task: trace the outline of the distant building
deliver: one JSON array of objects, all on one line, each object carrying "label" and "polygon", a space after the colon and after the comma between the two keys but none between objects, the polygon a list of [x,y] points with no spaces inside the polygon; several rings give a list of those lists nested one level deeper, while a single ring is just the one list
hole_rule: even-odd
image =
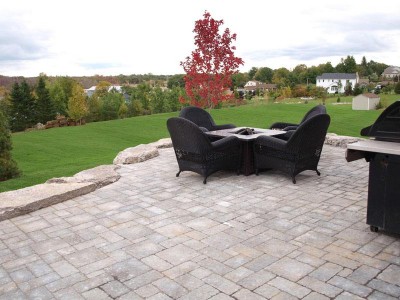
[{"label": "distant building", "polygon": [[333,94],[338,92],[343,93],[345,92],[345,88],[349,83],[352,88],[359,82],[359,78],[358,73],[324,73],[320,76],[316,76],[316,87],[323,87],[329,94]]},{"label": "distant building", "polygon": [[387,68],[383,71],[383,72],[381,76],[385,78],[395,78],[397,76],[398,79],[400,75],[400,67],[395,66],[391,66]]},{"label": "distant building", "polygon": [[375,110],[380,100],[380,96],[372,93],[365,93],[357,96],[353,98],[352,105],[352,109],[355,110]]},{"label": "distant building", "polygon": [[96,89],[96,86],[93,86],[87,89],[84,89],[84,91],[88,97],[92,96],[94,93]]},{"label": "distant building", "polygon": [[247,92],[254,92],[258,90],[260,91],[267,92],[274,91],[277,89],[277,85],[275,84],[264,83],[259,81],[252,80],[250,81],[249,81],[245,84],[244,89]]},{"label": "distant building", "polygon": [[[115,90],[117,92],[122,93],[122,86],[118,85],[110,85],[108,88],[108,92]],[[89,97],[93,95],[96,89],[96,86],[93,86],[89,88],[84,90],[87,96]]]}]

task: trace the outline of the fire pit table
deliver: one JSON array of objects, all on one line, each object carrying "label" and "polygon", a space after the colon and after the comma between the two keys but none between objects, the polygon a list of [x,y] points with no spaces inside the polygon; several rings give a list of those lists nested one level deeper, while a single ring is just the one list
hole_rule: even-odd
[{"label": "fire pit table", "polygon": [[287,131],[256,128],[238,127],[236,128],[226,129],[206,132],[206,134],[213,138],[221,138],[233,135],[239,138],[242,142],[242,155],[241,172],[246,176],[253,174],[255,170],[254,167],[254,161],[253,144],[255,139],[261,135],[274,136],[286,133]]}]

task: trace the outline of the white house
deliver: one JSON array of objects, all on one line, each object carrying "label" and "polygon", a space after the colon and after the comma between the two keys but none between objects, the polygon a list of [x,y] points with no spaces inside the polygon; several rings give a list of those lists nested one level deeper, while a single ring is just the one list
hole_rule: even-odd
[{"label": "white house", "polygon": [[[122,93],[122,86],[118,85],[110,85],[107,91],[109,92],[113,90],[117,92]],[[93,86],[89,88],[84,90],[87,96],[89,97],[93,95],[96,89],[96,86]]]},{"label": "white house", "polygon": [[352,109],[355,110],[374,110],[378,104],[381,98],[377,95],[372,93],[365,93],[357,96],[353,98],[352,105]]},{"label": "white house", "polygon": [[359,78],[358,73],[324,73],[320,76],[316,76],[316,87],[323,87],[328,93],[333,94],[337,92],[341,93],[345,93],[345,88],[349,83],[352,88],[359,82]]}]

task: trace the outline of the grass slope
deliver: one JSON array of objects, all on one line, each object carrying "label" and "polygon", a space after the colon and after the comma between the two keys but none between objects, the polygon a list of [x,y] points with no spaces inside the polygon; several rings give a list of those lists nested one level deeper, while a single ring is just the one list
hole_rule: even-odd
[{"label": "grass slope", "polygon": [[[104,164],[111,164],[118,152],[130,147],[155,141],[169,136],[166,126],[167,119],[179,113],[166,113],[104,122],[90,123],[84,126],[56,128],[48,130],[27,132],[13,134],[13,157],[24,174],[20,177],[0,183],[0,192],[17,189],[45,182],[48,178],[70,176],[83,170]],[[212,110],[211,114],[218,124],[231,123],[240,126],[267,128],[276,121],[284,121],[298,123],[307,111],[318,103],[311,100],[308,104],[282,104],[260,104],[226,108],[218,110]],[[331,117],[331,124],[328,131],[342,135],[359,136],[360,129],[373,123],[382,111],[353,111],[350,104],[333,105],[335,103],[327,103],[327,110]]]}]

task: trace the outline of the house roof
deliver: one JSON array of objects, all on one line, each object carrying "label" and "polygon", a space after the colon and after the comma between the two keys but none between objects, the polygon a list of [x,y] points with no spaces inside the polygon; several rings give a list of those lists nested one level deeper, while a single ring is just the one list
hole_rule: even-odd
[{"label": "house roof", "polygon": [[355,73],[323,73],[323,74],[319,76],[318,75],[316,79],[323,79],[332,80],[330,79],[345,80],[355,79],[357,78],[357,74]]},{"label": "house roof", "polygon": [[368,98],[380,98],[380,96],[373,93],[363,93],[362,96],[364,96]]},{"label": "house roof", "polygon": [[383,76],[389,74],[394,74],[399,75],[400,73],[400,67],[395,66],[391,66],[389,67],[384,70],[382,74]]}]

